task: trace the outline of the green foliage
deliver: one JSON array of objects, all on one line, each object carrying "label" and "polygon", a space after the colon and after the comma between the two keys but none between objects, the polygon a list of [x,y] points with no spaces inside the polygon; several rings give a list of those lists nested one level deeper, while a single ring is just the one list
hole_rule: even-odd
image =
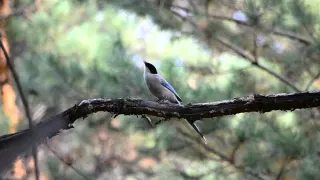
[{"label": "green foliage", "polygon": [[299,170],[297,174],[299,179],[316,179],[320,176],[319,171],[316,170],[319,169],[319,158],[316,156],[312,156],[307,158],[306,158],[302,161],[299,164]]},{"label": "green foliage", "polygon": [[[204,1],[189,1],[188,10],[193,13],[181,18],[172,12],[172,1],[145,0],[102,1],[98,0],[51,0],[45,0],[41,8],[27,17],[21,16],[9,18],[7,30],[15,63],[34,113],[39,115],[44,110],[38,107],[45,107],[45,114],[56,114],[82,100],[90,98],[108,98],[131,97],[155,100],[146,87],[143,78],[142,60],[146,60],[156,65],[160,73],[173,85],[185,104],[196,102],[208,102],[235,98],[253,94],[292,92],[291,88],[277,77],[263,70],[262,66],[279,74],[303,90],[318,73],[319,65],[319,36],[320,26],[314,0],[303,1],[295,0],[255,0],[239,1],[235,4],[230,1],[210,1],[208,9],[210,13],[232,17],[235,12],[240,12],[247,18],[247,25],[241,26],[231,20],[207,18]],[[284,176],[295,177],[299,179],[316,179],[320,176],[318,172],[318,163],[319,132],[314,121],[318,119],[310,110],[290,112],[272,112],[264,114],[252,113],[208,119],[197,122],[208,139],[208,148],[204,148],[199,142],[195,133],[178,121],[163,122],[154,128],[143,117],[127,116],[118,116],[114,118],[109,114],[101,113],[89,117],[83,121],[77,121],[74,129],[60,135],[54,146],[73,158],[77,167],[96,178],[145,179],[255,179],[254,173],[275,179],[281,168],[281,164],[286,164]],[[75,174],[71,170],[64,174],[57,159],[46,156],[45,167],[51,179],[73,178]],[[218,42],[219,37],[249,53],[254,54],[254,41],[258,41],[258,66],[254,65],[247,58]],[[272,33],[278,29],[304,35],[315,42],[307,45],[291,38]],[[6,132],[5,116],[1,115],[0,131]],[[24,6],[32,1],[20,1],[16,6]],[[195,20],[198,29],[188,22],[188,18]],[[219,152],[226,157],[219,159],[214,151]],[[152,124],[162,119],[151,117]],[[317,89],[319,85],[311,83],[311,89]]]}]

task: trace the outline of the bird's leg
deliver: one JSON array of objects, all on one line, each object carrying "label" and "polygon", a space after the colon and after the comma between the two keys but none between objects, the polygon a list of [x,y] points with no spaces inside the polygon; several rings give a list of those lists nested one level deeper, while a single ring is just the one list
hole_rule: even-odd
[{"label": "bird's leg", "polygon": [[166,99],[165,98],[162,102],[162,104],[170,104],[168,105],[172,104],[173,104],[173,103]]},{"label": "bird's leg", "polygon": [[164,103],[165,100],[163,99],[159,99],[155,102],[161,103],[160,104]]},{"label": "bird's leg", "polygon": [[159,99],[155,102],[157,102],[161,104],[172,104],[169,100],[165,99]]},{"label": "bird's leg", "polygon": [[115,107],[114,105],[113,107],[113,111],[114,113],[113,118],[116,118],[122,111],[122,109],[124,102],[125,101],[121,100],[117,102]]}]

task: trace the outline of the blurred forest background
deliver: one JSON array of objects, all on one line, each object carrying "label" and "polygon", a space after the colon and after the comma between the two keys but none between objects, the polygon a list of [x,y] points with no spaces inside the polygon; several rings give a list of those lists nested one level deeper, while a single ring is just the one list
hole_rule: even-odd
[{"label": "blurred forest background", "polygon": [[[24,87],[35,120],[39,121],[59,113],[84,99],[131,97],[155,100],[144,84],[142,59],[155,64],[161,73],[175,88],[185,103],[217,101],[255,94],[284,93],[320,89],[320,0],[314,0],[105,0],[1,0],[1,31],[6,33],[11,55]],[[203,120],[197,122],[208,139],[208,145],[204,145],[196,133],[188,126],[177,120],[167,121],[152,128],[144,118],[133,116],[120,116],[113,118],[109,113],[99,113],[77,122],[74,129],[63,132],[38,148],[41,179],[200,179],[204,180],[227,179],[320,179],[320,159],[319,155],[320,139],[319,112],[316,108],[290,112],[248,113]],[[1,134],[11,133],[27,127],[27,121],[24,117],[20,98],[15,94],[13,82],[9,79],[3,57],[1,57],[0,68],[0,76],[2,95],[0,130]],[[21,158],[14,164],[12,173],[8,173],[4,179],[34,179],[32,158],[26,156]]]}]

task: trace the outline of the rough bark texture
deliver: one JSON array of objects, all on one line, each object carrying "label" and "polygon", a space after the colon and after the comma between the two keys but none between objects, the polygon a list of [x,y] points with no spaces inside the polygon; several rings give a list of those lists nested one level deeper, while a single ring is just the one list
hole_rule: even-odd
[{"label": "rough bark texture", "polygon": [[[261,113],[276,110],[288,110],[292,111],[296,109],[309,108],[320,106],[320,91],[314,92],[306,92],[286,94],[260,95],[255,95],[229,100],[205,103],[188,104],[183,106],[172,104],[160,104],[156,102],[137,99],[126,98],[114,99],[94,99],[84,100],[72,107],[50,119],[37,124],[35,128],[35,141],[39,144],[48,138],[50,138],[58,134],[61,130],[65,130],[73,128],[72,124],[79,118],[84,118],[91,114],[101,111],[106,111],[110,113],[128,115],[150,115],[165,118],[163,119],[178,118],[190,118],[195,120],[236,114],[246,112],[259,112]],[[0,137],[0,173],[4,171],[19,155],[29,150],[30,150],[32,140],[30,131],[27,129],[16,133],[5,135]]]},{"label": "rough bark texture", "polygon": [[183,106],[172,104],[160,104],[155,102],[136,99],[96,99],[86,100],[72,108],[64,112],[70,115],[70,118],[76,118],[85,117],[92,113],[100,111],[107,111],[112,113],[128,115],[140,115],[145,114],[160,117],[167,119],[172,118],[185,118],[197,120],[198,119],[209,118],[248,112],[258,112],[262,113],[276,110],[280,110],[284,111],[288,110],[292,111],[296,109],[316,107],[320,105],[320,91],[308,92],[284,94],[262,95],[252,95],[245,97],[228,100],[205,103],[188,104]]}]

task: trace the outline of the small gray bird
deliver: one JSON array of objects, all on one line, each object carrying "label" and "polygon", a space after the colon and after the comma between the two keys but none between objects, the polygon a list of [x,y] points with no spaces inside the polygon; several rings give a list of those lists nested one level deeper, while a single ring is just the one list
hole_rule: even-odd
[{"label": "small gray bird", "polygon": [[[175,90],[174,89],[162,76],[158,74],[157,69],[151,64],[145,61],[144,62],[145,67],[144,70],[144,77],[147,85],[151,93],[158,98],[158,101],[165,100],[167,100],[172,103],[178,104],[180,105],[182,101]],[[188,122],[202,138],[205,143],[207,143],[206,139],[202,133],[200,131],[196,124],[193,123],[193,121],[187,119]]]}]

